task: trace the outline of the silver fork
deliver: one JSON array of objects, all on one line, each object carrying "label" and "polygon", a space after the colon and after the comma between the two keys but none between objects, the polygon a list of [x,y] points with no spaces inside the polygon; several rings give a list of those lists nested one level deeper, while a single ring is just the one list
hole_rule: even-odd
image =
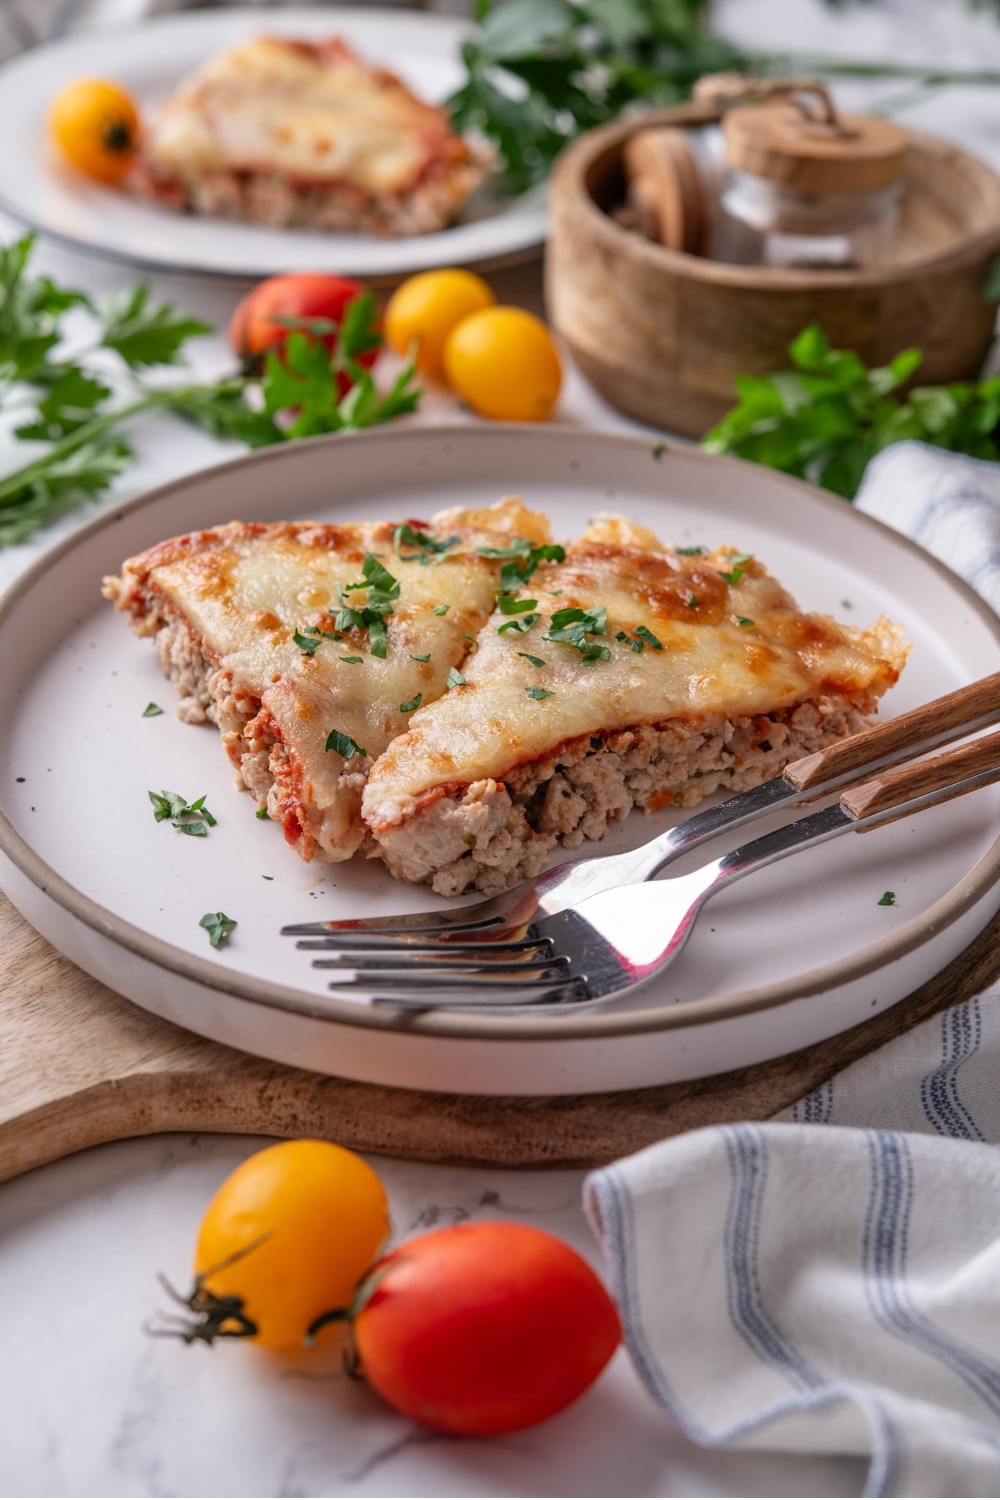
[{"label": "silver fork", "polygon": [[1000,780],[1000,737],[997,733],[881,776],[842,794],[839,802],[804,817],[705,864],[696,871],[661,882],[628,885],[588,897],[574,907],[531,922],[524,940],[414,953],[408,949],[394,957],[378,952],[359,952],[316,961],[316,968],[351,968],[331,983],[330,990],[364,990],[370,1002],[408,1008],[580,1005],[620,997],[645,984],[681,951],[705,902],[734,881],[795,852],[852,831],[860,832],[911,814]]},{"label": "silver fork", "polygon": [[720,834],[731,832],[777,809],[812,801],[869,774],[1000,721],[1000,672],[788,765],[780,776],[704,810],[633,851],[559,864],[495,897],[442,911],[296,924],[282,928],[282,934],[308,939],[297,944],[300,949],[396,948],[402,943],[410,953],[427,945],[474,940],[486,944],[518,937],[537,916],[552,916],[600,892],[635,882],[646,882],[685,852]]}]

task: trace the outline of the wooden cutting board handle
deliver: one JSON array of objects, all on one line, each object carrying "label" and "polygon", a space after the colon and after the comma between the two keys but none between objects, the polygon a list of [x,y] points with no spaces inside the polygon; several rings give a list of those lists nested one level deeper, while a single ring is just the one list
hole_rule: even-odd
[{"label": "wooden cutting board handle", "polygon": [[213,1132],[329,1138],[356,1150],[414,1160],[505,1167],[587,1167],[599,1165],[685,1130],[724,1121],[768,1118],[851,1062],[927,1017],[981,990],[1000,970],[1000,915],[956,962],[902,1003],[848,1032],[782,1059],[706,1080],[613,1094],[549,1098],[500,1098],[429,1094],[351,1082],[263,1061],[196,1037],[141,1010],[84,973],[40,938],[0,894],[0,950],[7,960],[0,998],[0,1181],[98,1143],[161,1132]]}]

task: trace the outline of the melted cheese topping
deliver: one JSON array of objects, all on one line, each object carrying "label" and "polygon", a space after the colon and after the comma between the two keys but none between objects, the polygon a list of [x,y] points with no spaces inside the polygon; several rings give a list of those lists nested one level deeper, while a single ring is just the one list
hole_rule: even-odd
[{"label": "melted cheese topping", "polygon": [[[626,529],[618,518],[608,518],[590,529],[562,563],[539,570],[524,597],[535,598],[538,621],[525,634],[498,630],[512,617],[495,614],[480,633],[478,649],[462,669],[468,683],[413,716],[408,731],[392,743],[372,771],[363,800],[363,814],[375,834],[400,824],[434,793],[490,778],[500,780],[514,768],[547,755],[560,744],[588,734],[718,713],[730,716],[768,714],[822,694],[851,696],[880,693],[897,679],[906,655],[897,627],[883,619],[864,633],[841,626],[828,617],[805,614],[756,559],[743,563],[739,578],[728,549],[693,558],[662,550],[645,528]],[[608,647],[610,660],[586,662],[577,647],[545,640],[556,611],[574,607],[588,611],[605,606],[608,635],[589,634],[584,641]],[[641,625],[663,646],[635,652],[619,631],[633,638]],[[528,689],[543,689],[552,695],[534,701]],[[527,656],[542,659],[543,667],[534,667]]]},{"label": "melted cheese topping", "polygon": [[144,153],[156,168],[189,183],[216,171],[267,172],[310,184],[348,183],[372,194],[399,194],[414,187],[433,165],[466,160],[467,148],[451,129],[445,111],[422,103],[391,73],[368,67],[338,38],[321,45],[261,36],[207,63],[186,81],[163,105],[144,142]]},{"label": "melted cheese topping", "polygon": [[[141,614],[151,597],[184,618],[206,656],[229,675],[234,697],[259,701],[287,755],[296,809],[283,816],[287,836],[302,852],[336,860],[348,857],[365,838],[358,811],[364,770],[408,724],[409,714],[400,706],[420,695],[424,704],[446,692],[449,670],[461,663],[494,604],[500,564],[478,556],[479,546],[503,547],[512,537],[533,529],[547,539],[547,524],[513,499],[482,513],[447,512],[447,527],[430,526],[437,538],[460,537],[447,552],[423,565],[419,550],[402,543],[399,557],[393,551],[394,525],[274,525],[237,523],[167,541],[125,564],[121,581],[111,580],[105,589],[124,608]],[[313,628],[335,633],[340,591],[360,582],[366,553],[376,554],[400,586],[387,621],[387,657],[373,656],[368,629],[351,628],[338,640],[324,638],[310,657],[293,638]],[[368,755],[344,757],[324,746],[332,729],[348,736]],[[367,596],[364,588],[343,593],[345,604],[362,609]]]}]

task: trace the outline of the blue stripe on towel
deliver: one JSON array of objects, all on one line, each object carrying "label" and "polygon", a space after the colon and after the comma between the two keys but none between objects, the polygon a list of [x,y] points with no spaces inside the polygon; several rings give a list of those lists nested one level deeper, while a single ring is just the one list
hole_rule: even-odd
[{"label": "blue stripe on towel", "polygon": [[[863,1234],[862,1250],[866,1297],[873,1315],[888,1333],[944,1364],[977,1395],[994,1416],[1000,1415],[1000,1368],[972,1347],[938,1327],[915,1306],[907,1277],[907,1250],[914,1194],[913,1160],[905,1136],[890,1132],[868,1132],[871,1188]],[[984,1441],[1000,1452],[1000,1438],[984,1427],[979,1428]]]},{"label": "blue stripe on towel", "polygon": [[921,1083],[921,1103],[928,1121],[940,1135],[982,1141],[984,1137],[972,1115],[959,1098],[957,1074],[964,1063],[977,1052],[982,1040],[982,1018],[978,996],[944,1013],[941,1018],[942,1061],[936,1069],[925,1076]]}]

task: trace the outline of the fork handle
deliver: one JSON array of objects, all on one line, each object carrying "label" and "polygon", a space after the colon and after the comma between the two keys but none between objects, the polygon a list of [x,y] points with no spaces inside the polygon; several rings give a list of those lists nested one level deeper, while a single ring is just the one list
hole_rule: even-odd
[{"label": "fork handle", "polygon": [[1000,732],[981,738],[933,757],[912,763],[893,771],[887,771],[841,794],[840,806],[854,818],[861,819],[890,810],[897,805],[945,788],[951,783],[994,770],[1000,779]]},{"label": "fork handle", "polygon": [[926,741],[964,727],[970,733],[1000,720],[1000,673],[996,673],[796,761],[785,768],[782,778],[799,790],[847,777],[866,768],[886,754],[892,754],[894,758]]}]

